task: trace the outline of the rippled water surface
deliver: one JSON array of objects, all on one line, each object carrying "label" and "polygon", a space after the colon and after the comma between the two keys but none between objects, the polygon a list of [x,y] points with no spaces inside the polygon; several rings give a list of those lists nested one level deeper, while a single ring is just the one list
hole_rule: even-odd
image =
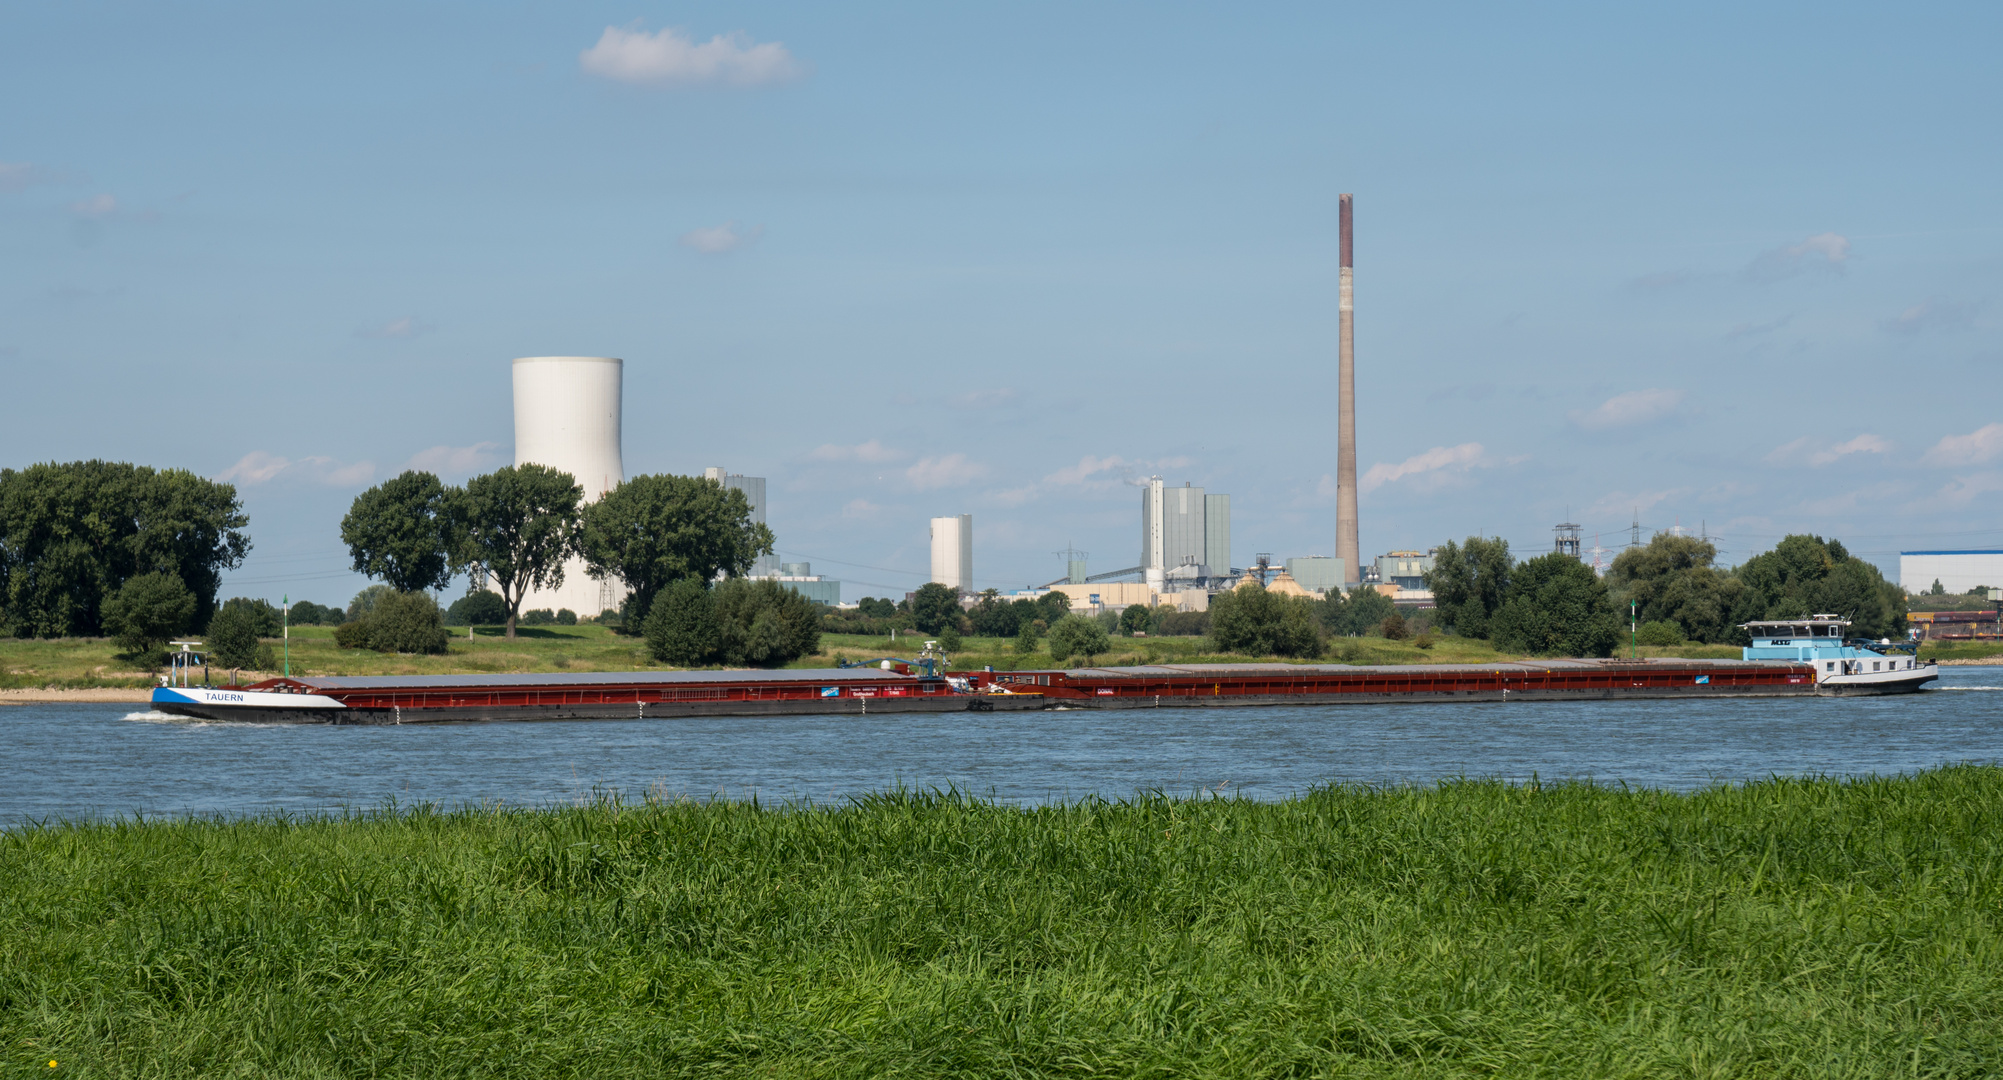
[{"label": "rippled water surface", "polygon": [[1459,776],[1573,778],[1677,788],[1780,774],[1894,774],[1963,761],[2003,762],[2003,667],[1945,668],[1935,690],[1897,698],[1325,706],[848,717],[823,716],[361,727],[248,725],[171,720],[107,704],[0,706],[0,824],[35,818],[196,812],[325,811],[405,802],[547,804],[610,789],[628,793],[826,801],[897,787],[948,787],[1019,801],[1129,795],[1149,788],[1187,795],[1203,788],[1272,800],[1327,782],[1409,783]]}]

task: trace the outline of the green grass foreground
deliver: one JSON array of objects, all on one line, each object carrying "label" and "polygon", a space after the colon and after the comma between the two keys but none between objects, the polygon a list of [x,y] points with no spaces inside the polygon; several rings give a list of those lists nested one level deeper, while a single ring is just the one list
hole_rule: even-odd
[{"label": "green grass foreground", "polygon": [[1279,803],[1159,798],[1021,808],[940,794],[890,794],[833,807],[673,802],[548,809],[387,812],[332,820],[134,821],[20,828],[0,838],[0,1074],[105,1076],[1114,1076],[1991,1077],[2003,1072],[2003,770],[1958,766],[1897,780],[1784,780],[1688,793],[1473,782],[1394,790],[1335,788]]}]

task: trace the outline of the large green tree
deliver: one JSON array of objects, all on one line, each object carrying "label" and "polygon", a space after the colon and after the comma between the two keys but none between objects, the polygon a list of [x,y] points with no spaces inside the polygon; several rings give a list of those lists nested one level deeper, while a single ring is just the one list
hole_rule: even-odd
[{"label": "large green tree", "polygon": [[1553,552],[1515,566],[1502,604],[1489,620],[1490,638],[1498,649],[1532,654],[1589,657],[1609,657],[1619,637],[1619,624],[1609,600],[1607,586],[1591,569],[1574,556]]},{"label": "large green tree", "polygon": [[103,613],[105,628],[129,656],[155,659],[153,651],[190,625],[197,609],[197,599],[176,574],[152,572],[131,576],[105,601]]},{"label": "large green tree", "polygon": [[1433,593],[1438,621],[1457,635],[1469,638],[1489,638],[1489,621],[1502,604],[1514,563],[1505,540],[1499,538],[1469,537],[1462,543],[1448,542],[1434,553],[1434,567],[1424,575],[1427,586]]},{"label": "large green tree", "polygon": [[234,487],[185,472],[94,460],[0,470],[0,633],[18,637],[90,636],[105,633],[104,604],[129,578],[148,573],[171,574],[186,586],[194,601],[189,626],[204,626],[214,610],[222,572],[240,567],[251,547],[246,518]]},{"label": "large green tree", "polygon": [[1875,565],[1850,555],[1840,542],[1811,535],[1788,535],[1773,550],[1751,558],[1735,572],[1744,589],[1737,599],[1732,619],[1735,640],[1746,640],[1735,625],[1757,619],[1790,618],[1822,613],[1837,614],[1853,621],[1852,633],[1868,637],[1888,637],[1903,634],[1907,603],[1903,589],[1887,581]]},{"label": "large green tree", "polygon": [[629,590],[623,614],[629,628],[642,628],[653,597],[669,583],[686,578],[706,582],[721,576],[739,577],[747,573],[759,556],[773,553],[774,536],[766,525],[752,521],[752,508],[743,492],[706,478],[674,475],[645,475],[631,478],[582,510],[578,546],[593,575],[619,577]]},{"label": "large green tree", "polygon": [[1646,546],[1625,551],[1615,558],[1605,578],[1616,612],[1626,614],[1631,603],[1636,604],[1639,622],[1674,622],[1689,640],[1716,643],[1733,639],[1733,614],[1745,585],[1737,578],[1713,568],[1716,550],[1710,542],[1694,537],[1658,534]]},{"label": "large green tree", "polygon": [[453,528],[458,541],[454,566],[481,565],[507,604],[506,638],[514,639],[522,601],[529,590],[558,588],[564,580],[564,561],[577,552],[577,526],[583,491],[570,474],[535,463],[526,463],[472,478],[451,501]]},{"label": "large green tree", "polygon": [[452,576],[451,555],[454,543],[450,505],[451,493],[438,477],[428,472],[408,471],[357,496],[341,524],[342,541],[348,546],[355,571],[383,581],[400,593],[444,588]]},{"label": "large green tree", "polygon": [[1345,594],[1333,587],[1320,605],[1319,612],[1322,623],[1330,633],[1345,636],[1360,636],[1380,627],[1385,619],[1396,613],[1396,606],[1390,598],[1368,586],[1359,586]]},{"label": "large green tree", "polygon": [[1323,648],[1312,601],[1269,591],[1256,583],[1227,590],[1212,598],[1209,605],[1211,637],[1220,650],[1251,656],[1319,657]]},{"label": "large green tree", "polygon": [[721,653],[721,639],[717,621],[715,599],[706,583],[692,578],[684,578],[671,583],[654,597],[643,630],[651,654],[656,660],[681,667],[698,667],[715,662]]}]

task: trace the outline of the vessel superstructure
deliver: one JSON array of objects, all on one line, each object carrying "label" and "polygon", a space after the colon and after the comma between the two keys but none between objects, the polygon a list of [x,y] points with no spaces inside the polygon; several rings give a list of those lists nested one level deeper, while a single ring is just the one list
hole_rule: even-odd
[{"label": "vessel superstructure", "polygon": [[1805,617],[1751,621],[1740,626],[1753,640],[1742,651],[1747,661],[1787,661],[1812,667],[1818,692],[1835,695],[1875,695],[1915,691],[1939,677],[1937,664],[1917,658],[1918,642],[1854,637],[1848,634],[1853,622],[1835,614],[1818,614]]}]

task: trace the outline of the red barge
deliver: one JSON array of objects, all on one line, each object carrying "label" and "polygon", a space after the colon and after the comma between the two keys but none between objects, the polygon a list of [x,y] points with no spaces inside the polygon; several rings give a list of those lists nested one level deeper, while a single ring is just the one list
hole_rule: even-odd
[{"label": "red barge", "polygon": [[1818,687],[1813,664],[1783,661],[1653,659],[1640,661],[1556,660],[1503,663],[1378,666],[1266,664],[1204,664],[920,674],[901,667],[876,668],[353,677],[285,677],[242,686],[161,686],[152,695],[155,710],[210,720],[381,724],[513,720],[631,719],[792,714],[860,715],[878,713],[1105,708],[1146,708],[1407,702],[1570,701],[1814,695]]}]

